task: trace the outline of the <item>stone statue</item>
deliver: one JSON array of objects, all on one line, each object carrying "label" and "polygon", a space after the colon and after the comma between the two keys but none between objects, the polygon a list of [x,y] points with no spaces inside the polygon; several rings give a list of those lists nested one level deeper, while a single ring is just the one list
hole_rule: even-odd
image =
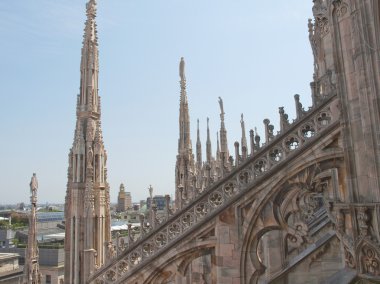
[{"label": "stone statue", "polygon": [[87,154],[87,166],[88,168],[92,168],[93,166],[93,153],[92,148],[93,147],[89,146]]},{"label": "stone statue", "polygon": [[221,111],[221,114],[224,114],[223,101],[220,96],[219,98],[219,103]]},{"label": "stone statue", "polygon": [[31,179],[30,186],[30,190],[32,194],[34,192],[37,191],[38,187],[38,181],[36,177],[36,173],[33,173],[33,175]]},{"label": "stone statue", "polygon": [[116,251],[114,246],[112,242],[108,242],[107,245],[107,255],[109,259],[114,258],[116,255]]},{"label": "stone statue", "polygon": [[179,73],[181,80],[184,80],[185,78],[185,62],[183,57],[181,57],[181,59],[179,67]]},{"label": "stone statue", "polygon": [[153,187],[150,185],[148,189],[149,189],[149,193],[151,198],[152,198],[153,192]]}]

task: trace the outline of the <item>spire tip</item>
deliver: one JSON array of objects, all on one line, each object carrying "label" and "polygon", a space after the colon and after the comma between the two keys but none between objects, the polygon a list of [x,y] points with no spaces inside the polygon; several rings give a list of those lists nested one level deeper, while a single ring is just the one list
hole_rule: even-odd
[{"label": "spire tip", "polygon": [[185,64],[184,57],[181,57],[179,68],[179,73],[181,80],[185,80]]}]

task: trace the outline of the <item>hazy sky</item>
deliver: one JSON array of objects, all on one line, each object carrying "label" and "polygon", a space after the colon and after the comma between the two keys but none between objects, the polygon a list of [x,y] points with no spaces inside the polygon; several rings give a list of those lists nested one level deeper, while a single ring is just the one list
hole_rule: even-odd
[{"label": "hazy sky", "polygon": [[[210,116],[210,127],[213,134],[213,152],[216,145],[216,133],[219,128],[219,113],[218,96],[223,97],[230,152],[233,153],[233,142],[241,139],[240,114],[244,113],[247,131],[257,126],[263,138],[263,118],[269,118],[278,130],[278,106],[284,106],[290,118],[294,118],[294,94],[299,93],[305,107],[310,105],[310,82],[312,78],[312,55],[308,40],[307,20],[311,15],[312,1],[289,0],[285,1],[229,0],[98,0],[98,30],[100,57],[99,92],[102,98],[102,122],[105,145],[108,152],[108,175],[111,188],[111,201],[115,203],[120,183],[124,183],[134,202],[147,197],[149,183],[157,194],[174,194],[174,170],[177,151],[178,135],[179,87],[178,65],[181,56],[185,57],[193,146],[195,151],[196,119],[200,119],[202,144],[205,151],[206,118]],[[79,69],[85,14],[85,0],[2,0],[0,4],[0,92],[1,100],[0,123],[0,203],[29,202],[29,184],[32,173],[36,171],[39,182],[39,202],[64,202],[67,179],[68,155],[74,136],[76,96],[79,90]]]}]

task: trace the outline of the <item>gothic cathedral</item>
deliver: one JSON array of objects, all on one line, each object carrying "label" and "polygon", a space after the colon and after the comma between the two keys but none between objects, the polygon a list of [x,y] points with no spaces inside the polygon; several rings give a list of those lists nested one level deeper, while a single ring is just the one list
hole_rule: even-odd
[{"label": "gothic cathedral", "polygon": [[107,156],[103,143],[100,120],[100,98],[98,94],[98,49],[95,19],[96,0],[89,0],[87,7],[87,19],[82,51],[80,92],[77,104],[77,121],[73,145],[70,151],[66,203],[65,283],[216,283],[279,283],[380,283],[380,39],[380,0],[313,0],[313,18],[308,21],[309,38],[314,57],[314,77],[311,86],[312,106],[304,108],[298,95],[295,96],[296,118],[290,121],[283,107],[279,107],[280,129],[277,133],[268,118],[264,120],[265,133],[262,139],[256,131],[250,130],[247,138],[243,115],[241,119],[242,138],[235,142],[232,156],[228,148],[226,127],[224,123],[225,106],[219,97],[221,123],[214,157],[211,151],[211,141],[207,125],[206,159],[202,160],[201,143],[198,130],[195,158],[192,150],[188,96],[186,89],[185,60],[181,59],[179,65],[180,93],[179,135],[177,160],[175,168],[175,208],[168,208],[165,216],[151,218],[148,222],[142,218],[138,232],[129,235],[127,243],[111,239],[110,231],[109,188],[107,181]]}]

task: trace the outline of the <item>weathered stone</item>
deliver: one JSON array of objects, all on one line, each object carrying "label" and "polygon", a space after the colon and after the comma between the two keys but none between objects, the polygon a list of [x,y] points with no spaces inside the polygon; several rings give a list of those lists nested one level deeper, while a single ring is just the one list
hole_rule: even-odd
[{"label": "weathered stone", "polygon": [[[251,152],[247,153],[244,119],[241,119],[242,134],[240,155],[239,142],[235,143],[235,158],[229,157],[223,100],[219,98],[221,126],[217,141],[216,157],[212,157],[209,130],[206,144],[207,162],[202,161],[199,131],[197,137],[197,157],[195,162],[190,137],[190,120],[186,89],[185,65],[183,57],[180,62],[180,133],[176,169],[176,214],[154,227],[154,231],[143,236],[96,271],[90,270],[95,264],[84,257],[74,268],[74,275],[83,274],[88,283],[320,283],[338,278],[346,284],[355,278],[353,274],[371,280],[380,280],[379,216],[380,210],[380,149],[378,145],[380,118],[380,65],[380,10],[378,0],[314,0],[314,21],[309,20],[308,27],[314,59],[314,80],[311,84],[313,105],[307,110],[302,106],[299,94],[295,96],[297,118],[291,123],[281,108],[281,131],[276,135],[269,120],[265,119],[265,144],[260,145],[261,137],[251,131]],[[74,228],[75,216],[91,219],[82,214],[83,208],[73,206],[74,199],[91,206],[99,197],[103,173],[97,170],[97,161],[81,164],[81,155],[96,156],[96,140],[100,131],[97,103],[98,95],[88,97],[85,88],[78,99],[78,119],[74,146],[70,153],[69,182],[66,206],[68,228]],[[83,245],[73,249],[73,243],[67,242],[67,253],[88,254]],[[89,23],[93,23],[94,0],[90,0],[88,8]],[[84,47],[96,41],[96,32],[90,38],[85,38]],[[92,247],[98,252],[97,259],[103,250],[98,243]],[[348,266],[351,270],[347,278],[341,275]],[[88,231],[84,230],[82,235],[91,243]],[[108,249],[109,257],[113,257],[112,246]],[[97,89],[90,84],[90,89],[95,94]],[[90,30],[96,28],[90,24],[85,26]],[[86,175],[82,175],[82,169],[87,168]],[[109,213],[107,205],[102,212]],[[108,233],[107,224],[102,232]],[[106,182],[102,187],[108,190]],[[102,240],[109,240],[107,234]]]}]

